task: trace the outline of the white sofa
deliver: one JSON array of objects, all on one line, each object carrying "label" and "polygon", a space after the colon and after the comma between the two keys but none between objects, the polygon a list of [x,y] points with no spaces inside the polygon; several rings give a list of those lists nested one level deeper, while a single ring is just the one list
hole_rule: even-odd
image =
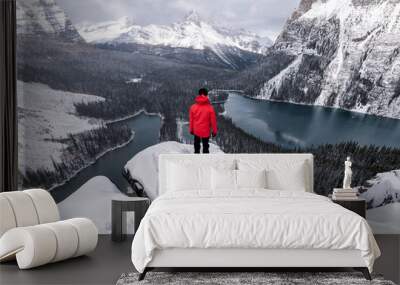
[{"label": "white sofa", "polygon": [[61,221],[57,205],[51,196],[47,191],[40,189],[31,189],[31,190],[8,192],[0,193],[0,262],[16,259],[20,269],[27,269],[62,260],[86,254],[94,250],[97,244],[98,236],[98,230],[91,220],[84,218],[77,218]]}]

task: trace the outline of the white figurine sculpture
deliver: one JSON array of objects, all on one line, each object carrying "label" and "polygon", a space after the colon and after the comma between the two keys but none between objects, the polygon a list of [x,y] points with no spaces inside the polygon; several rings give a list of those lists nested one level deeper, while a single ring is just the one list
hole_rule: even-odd
[{"label": "white figurine sculpture", "polygon": [[349,156],[346,160],[345,163],[345,168],[343,184],[343,189],[351,189],[352,172],[351,165],[352,167],[352,163]]}]

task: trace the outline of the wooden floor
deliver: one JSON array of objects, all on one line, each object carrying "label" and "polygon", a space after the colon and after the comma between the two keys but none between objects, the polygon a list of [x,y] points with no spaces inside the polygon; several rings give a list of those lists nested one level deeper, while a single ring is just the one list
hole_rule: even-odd
[{"label": "wooden floor", "polygon": [[130,258],[131,238],[123,242],[119,243],[112,242],[109,235],[101,235],[96,250],[87,256],[84,256],[27,270],[19,270],[15,262],[9,262],[0,265],[0,285],[23,284],[77,284],[81,285],[86,284],[115,284],[122,273],[135,271]]},{"label": "wooden floor", "polygon": [[[27,284],[77,284],[81,285],[86,284],[115,284],[122,273],[135,271],[130,258],[130,250],[132,238],[128,238],[126,241],[119,243],[112,242],[110,236],[104,235],[99,237],[99,242],[96,250],[87,256],[80,257],[28,270],[19,270],[15,262],[9,262],[0,265],[0,285]],[[385,278],[393,281],[399,285],[400,279],[400,235],[378,235],[376,239],[382,252],[382,257],[377,260],[375,266],[375,272],[383,274]]]}]

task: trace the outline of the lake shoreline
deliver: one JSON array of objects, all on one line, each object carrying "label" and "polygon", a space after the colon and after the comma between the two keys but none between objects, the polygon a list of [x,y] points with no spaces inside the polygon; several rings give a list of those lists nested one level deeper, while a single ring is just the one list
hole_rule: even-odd
[{"label": "lake shoreline", "polygon": [[329,107],[261,99],[250,96],[242,93],[232,92],[228,98],[223,114],[227,118],[231,119],[235,126],[254,136],[266,142],[277,144],[290,148],[297,147],[301,148],[326,144],[334,144],[344,142],[357,142],[361,145],[368,146],[372,145],[399,148],[400,135],[400,120],[396,119]]},{"label": "lake shoreline", "polygon": [[64,200],[76,191],[89,180],[96,176],[104,176],[111,180],[117,187],[121,193],[125,194],[129,192],[131,187],[126,179],[122,174],[122,170],[127,160],[131,158],[139,152],[149,146],[159,142],[160,128],[162,120],[159,116],[153,116],[140,112],[135,117],[131,117],[125,121],[116,122],[116,125],[127,126],[134,134],[134,138],[119,145],[108,149],[98,156],[96,160],[91,160],[91,163],[81,168],[77,171],[73,175],[66,179],[56,187],[52,187],[50,192],[57,203]]},{"label": "lake shoreline", "polygon": [[165,118],[161,113],[154,113],[148,112],[143,108],[131,115],[128,115],[124,117],[119,118],[110,120],[105,120],[104,123],[106,124],[110,124],[122,122],[126,120],[128,120],[138,116],[143,113],[146,115],[151,116],[156,116],[160,117],[160,118],[163,122]]},{"label": "lake shoreline", "polygon": [[[132,131],[132,135],[129,140],[123,143],[107,149],[98,155],[96,157],[93,161],[75,171],[72,175],[63,181],[52,186],[47,190],[49,191],[53,191],[57,188],[66,184],[67,183],[85,169],[90,166],[96,163],[99,159],[105,155],[110,152],[118,149],[124,147],[134,140],[135,135],[134,131]],[[163,117],[161,113],[152,113],[148,112],[144,109],[140,109],[140,110],[131,115],[112,120],[104,120],[104,123],[107,124],[121,123],[122,122],[136,117],[142,114],[142,113],[148,116],[158,116],[163,122],[164,118],[164,115]]]},{"label": "lake shoreline", "polygon": [[128,141],[125,142],[117,145],[113,147],[107,149],[96,156],[94,160],[83,166],[77,170],[69,177],[65,180],[49,188],[48,191],[53,191],[57,188],[66,184],[67,183],[85,169],[90,166],[96,163],[99,159],[105,155],[110,152],[126,146],[127,145],[131,142],[132,142],[135,137],[135,134],[132,130],[132,134]]},{"label": "lake shoreline", "polygon": [[234,93],[236,95],[245,97],[251,100],[258,101],[265,101],[281,103],[297,105],[304,106],[308,106],[326,108],[334,110],[347,112],[365,115],[374,117],[379,118],[395,120],[400,120],[400,117],[398,118],[390,116],[386,116],[368,113],[366,112],[354,110],[355,109],[340,108],[332,106],[318,105],[305,103],[288,101],[271,99],[267,99],[261,98],[258,96],[253,97],[253,96],[248,95],[242,90],[228,90],[220,89],[217,91],[225,91],[230,93]]},{"label": "lake shoreline", "polygon": [[257,96],[258,97],[253,97],[249,95],[245,94],[241,92],[235,92],[235,95],[242,96],[255,101],[266,101],[275,103],[281,103],[294,105],[305,106],[316,107],[325,108],[333,110],[338,111],[353,113],[360,115],[361,114],[362,115],[374,117],[380,119],[387,119],[399,121],[400,119],[395,117],[379,115],[374,114],[361,111],[359,111],[352,109],[340,108],[332,106],[318,105],[305,103],[297,102],[286,101],[282,100],[268,99],[264,99]]}]

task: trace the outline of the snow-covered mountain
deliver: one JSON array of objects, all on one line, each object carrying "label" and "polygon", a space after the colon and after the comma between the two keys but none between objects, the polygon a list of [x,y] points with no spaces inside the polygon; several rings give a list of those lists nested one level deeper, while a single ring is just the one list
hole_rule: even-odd
[{"label": "snow-covered mountain", "polygon": [[366,217],[367,215],[367,220],[372,229],[374,234],[400,234],[400,225],[399,221],[400,213],[400,203],[391,203],[384,206],[367,210]]},{"label": "snow-covered mountain", "polygon": [[373,178],[365,182],[365,185],[361,187],[358,187],[361,197],[365,198],[367,202],[369,208],[374,208],[383,206],[387,204],[396,203],[400,203],[400,170],[393,170],[393,171],[381,173],[378,174]]},{"label": "snow-covered mountain", "polygon": [[264,73],[264,83],[255,87],[259,98],[317,105],[329,106],[395,118],[400,118],[400,1],[396,0],[302,0],[298,8],[287,22],[283,30],[273,46],[269,49],[264,65],[268,71]]},{"label": "snow-covered mountain", "polygon": [[36,36],[41,35],[48,35],[61,38],[64,40],[73,41],[82,41],[82,38],[75,28],[66,14],[58,5],[54,0],[20,0],[16,1],[17,7],[16,11],[17,17],[17,35],[32,35]]},{"label": "snow-covered mountain", "polygon": [[[92,220],[95,224],[100,234],[111,234],[111,201],[114,199],[124,200],[129,198],[121,192],[115,184],[108,178],[104,176],[96,176],[91,178],[81,186],[73,193],[64,200],[58,203],[61,219],[69,219],[73,217],[86,217]],[[134,215],[127,215],[126,218],[127,233],[133,234],[134,230]]]},{"label": "snow-covered mountain", "polygon": [[209,48],[216,52],[220,52],[220,47],[231,47],[255,53],[263,53],[272,43],[271,39],[261,37],[254,33],[243,30],[234,30],[213,25],[202,20],[196,12],[193,11],[181,21],[168,25],[157,25],[153,24],[144,26],[134,24],[133,21],[126,17],[119,20],[93,24],[84,23],[77,26],[80,33],[87,42],[98,43],[110,42],[117,43],[132,43],[148,45],[156,45],[183,48],[189,48],[201,50]]},{"label": "snow-covered mountain", "polygon": [[108,21],[97,23],[83,22],[75,25],[81,35],[87,42],[92,43],[104,43],[113,41],[121,35],[128,32],[134,24],[132,19],[128,17],[123,17],[115,21]]},{"label": "snow-covered mountain", "polygon": [[400,170],[394,170],[389,172],[379,173],[371,179],[365,182],[364,186],[356,187],[359,192],[361,197],[366,199],[368,208],[367,213],[367,219],[375,234],[400,234],[400,224],[399,220],[400,216]]}]

